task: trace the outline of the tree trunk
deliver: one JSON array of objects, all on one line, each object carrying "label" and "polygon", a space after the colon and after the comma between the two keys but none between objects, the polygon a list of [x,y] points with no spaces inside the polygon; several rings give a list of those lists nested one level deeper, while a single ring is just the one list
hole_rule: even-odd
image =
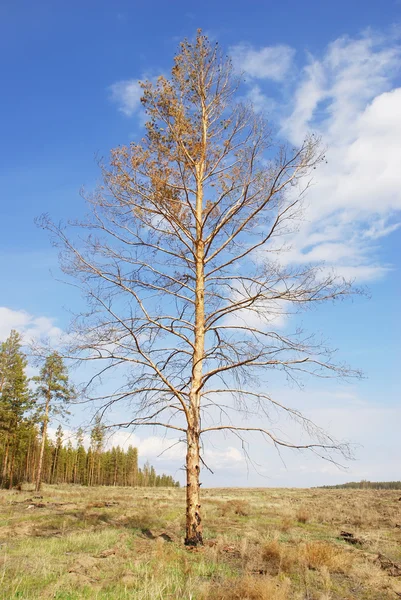
[{"label": "tree trunk", "polygon": [[100,452],[97,452],[97,485],[101,485],[101,459]]},{"label": "tree trunk", "polygon": [[200,508],[200,485],[199,481],[200,469],[200,412],[202,372],[204,353],[204,323],[205,319],[204,310],[204,247],[200,225],[202,218],[202,206],[203,190],[199,184],[197,203],[197,223],[196,270],[195,313],[195,334],[192,373],[192,381],[190,397],[190,404],[187,427],[187,455],[186,459],[187,485],[186,530],[185,544],[191,546],[203,544]]},{"label": "tree trunk", "polygon": [[116,457],[116,461],[114,469],[113,484],[113,486],[116,486],[117,484],[117,459]]},{"label": "tree trunk", "polygon": [[29,437],[27,452],[25,464],[25,473],[23,479],[26,481],[30,481],[31,456],[32,446],[32,439],[30,434]]},{"label": "tree trunk", "polygon": [[9,483],[8,488],[11,489],[12,489],[13,485],[14,473],[15,455],[14,453],[12,456],[12,457],[9,475]]},{"label": "tree trunk", "polygon": [[14,484],[14,475],[15,459],[19,446],[19,442],[17,441],[16,445],[14,445],[11,461],[10,469],[9,474],[9,489],[13,489],[12,488]]},{"label": "tree trunk", "polygon": [[7,443],[6,441],[5,451],[3,459],[2,474],[2,484],[5,488],[7,476],[8,462],[10,443],[9,444],[9,439],[7,436]]},{"label": "tree trunk", "polygon": [[45,415],[43,423],[43,428],[41,444],[39,459],[35,490],[39,493],[41,486],[41,481],[43,465],[43,461],[45,446],[47,430],[48,418],[49,406],[50,398],[48,398],[46,404],[45,411]]},{"label": "tree trunk", "polygon": [[77,479],[78,461],[78,451],[75,456],[73,471],[73,483],[75,484],[77,483]]},{"label": "tree trunk", "polygon": [[199,433],[194,427],[189,427],[187,433],[187,446],[186,467],[187,477],[186,530],[185,545],[191,546],[195,546],[203,544],[202,531],[202,526],[200,510],[200,491],[199,476],[200,472],[199,443]]},{"label": "tree trunk", "polygon": [[91,454],[89,464],[88,482],[88,486],[92,486],[93,484],[94,465],[94,456],[95,455]]},{"label": "tree trunk", "polygon": [[50,483],[56,483],[55,478],[56,469],[57,465],[59,448],[56,445],[55,451],[51,474]]},{"label": "tree trunk", "polygon": [[[195,260],[196,277],[195,290],[195,307],[194,348],[192,364],[192,376],[190,396],[190,405],[187,417],[187,454],[186,461],[187,483],[186,530],[185,544],[189,546],[195,546],[203,544],[202,532],[199,476],[200,472],[200,410],[205,337],[205,249],[203,235],[203,179],[205,170],[208,121],[206,106],[203,99],[202,104],[202,148],[200,161],[196,168],[196,227]],[[203,72],[200,78],[204,79]]]}]

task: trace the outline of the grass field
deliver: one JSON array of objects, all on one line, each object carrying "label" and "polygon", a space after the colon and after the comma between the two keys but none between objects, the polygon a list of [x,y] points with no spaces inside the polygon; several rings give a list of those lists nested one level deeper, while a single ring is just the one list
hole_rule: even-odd
[{"label": "grass field", "polygon": [[[32,490],[0,492],[0,596],[1,600],[22,599],[50,599],[67,600],[88,599],[167,599],[334,600],[345,599],[384,600],[401,598],[401,492],[365,490],[228,489],[203,490],[204,529],[205,545],[199,549],[188,549],[183,546],[185,489],[86,488],[70,486],[45,486],[39,498]],[[354,535],[348,542],[340,534],[345,531]]]}]

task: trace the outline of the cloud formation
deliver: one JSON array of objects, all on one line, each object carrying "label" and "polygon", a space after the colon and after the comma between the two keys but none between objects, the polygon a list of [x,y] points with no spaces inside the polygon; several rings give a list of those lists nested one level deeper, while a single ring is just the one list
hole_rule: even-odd
[{"label": "cloud formation", "polygon": [[[343,441],[351,440],[354,445],[356,460],[344,464],[348,469],[343,469],[310,453],[283,449],[279,452],[259,434],[244,434],[244,447],[237,436],[219,432],[205,436],[204,460],[213,473],[204,468],[202,472],[202,481],[205,486],[215,487],[234,486],[307,486],[333,484],[366,478],[372,480],[394,480],[398,478],[398,462],[389,460],[389,455],[398,456],[401,451],[401,440],[398,429],[401,416],[401,406],[368,402],[361,397],[354,386],[334,386],[330,389],[314,388],[303,391],[286,388],[272,389],[272,394],[285,404],[302,410],[304,414],[330,432],[334,437]],[[150,435],[143,430],[134,432],[120,430],[106,435],[105,448],[119,445],[126,449],[130,445],[138,448],[140,465],[149,460],[159,472],[167,472],[184,483],[185,443],[178,443],[179,438],[166,436],[159,429]],[[308,439],[307,433],[302,437],[302,432],[295,422],[287,418],[279,419],[272,413],[270,423],[265,423],[272,431],[288,439]],[[75,432],[67,428],[63,430],[65,441],[76,442]],[[247,426],[260,426],[260,419],[250,416],[242,423]],[[84,440],[85,446],[89,447],[90,439],[89,428],[85,428],[86,434]],[[55,440],[56,427],[51,427],[48,435]],[[244,454],[244,448],[249,455],[250,463]]]},{"label": "cloud formation", "polygon": [[[292,144],[300,145],[307,133],[313,131],[321,137],[323,147],[327,148],[327,163],[319,168],[306,198],[303,222],[284,261],[291,264],[324,263],[345,277],[362,281],[372,281],[385,275],[392,267],[378,258],[378,240],[392,234],[400,226],[401,194],[401,152],[399,144],[401,133],[401,88],[395,85],[401,57],[401,46],[397,38],[369,32],[357,37],[342,36],[328,45],[318,56],[307,55],[302,66],[300,52],[295,66],[295,49],[285,44],[257,48],[245,42],[232,46],[229,51],[237,70],[246,74],[245,98],[252,101],[256,110],[270,114],[279,122],[281,136]],[[111,97],[122,113],[129,117],[136,115],[141,119],[140,107],[141,89],[136,78],[115,82],[110,88]],[[274,82],[277,86],[276,93],[272,92]]]},{"label": "cloud formation", "polygon": [[370,32],[356,39],[344,36],[329,44],[320,56],[308,56],[307,62],[299,74],[287,79],[290,93],[283,94],[281,102],[271,103],[271,91],[263,88],[262,56],[270,56],[270,47],[240,56],[234,52],[234,57],[254,79],[259,72],[259,83],[249,82],[248,98],[254,99],[256,110],[273,111],[281,126],[281,136],[292,144],[300,145],[309,131],[321,136],[323,146],[327,148],[327,163],[320,167],[308,192],[300,232],[294,237],[292,248],[285,258],[286,262],[295,264],[324,263],[346,277],[363,281],[374,280],[386,274],[392,266],[379,261],[377,240],[393,233],[400,226],[401,194],[401,152],[399,141],[401,134],[401,88],[395,85],[401,54],[401,47],[397,39],[384,37]]},{"label": "cloud formation", "polygon": [[14,329],[21,333],[23,340],[25,344],[42,339],[48,339],[52,344],[56,344],[60,342],[64,332],[54,324],[54,319],[41,316],[36,317],[23,310],[14,310],[7,307],[0,307],[0,341],[4,341],[9,335],[11,330]]},{"label": "cloud formation", "polygon": [[257,49],[251,45],[246,43],[241,43],[230,48],[229,53],[233,60],[234,64],[239,71],[244,73],[248,78],[255,79],[269,79],[278,82],[283,81],[291,68],[295,54],[295,50],[289,46],[284,44],[272,46],[268,46]]},{"label": "cloud formation", "polygon": [[131,117],[139,111],[141,106],[142,89],[138,81],[134,79],[124,80],[116,82],[110,86],[111,98],[112,101],[117,104],[119,111],[123,113],[126,117]]}]

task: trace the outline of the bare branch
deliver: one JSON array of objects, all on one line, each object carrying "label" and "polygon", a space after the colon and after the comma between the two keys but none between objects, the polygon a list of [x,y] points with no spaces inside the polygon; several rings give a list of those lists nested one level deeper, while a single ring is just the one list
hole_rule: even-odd
[{"label": "bare branch", "polygon": [[[61,250],[61,267],[83,293],[89,309],[74,318],[65,355],[74,358],[81,364],[100,365],[84,387],[85,401],[94,400],[101,414],[122,409],[127,417],[114,427],[160,426],[186,434],[187,517],[186,542],[195,545],[202,541],[199,493],[200,437],[205,432],[231,430],[247,453],[245,434],[258,432],[277,448],[305,449],[329,459],[331,451],[347,456],[347,446],[334,441],[300,412],[269,396],[269,371],[279,371],[289,380],[300,384],[303,376],[330,377],[360,376],[358,372],[336,361],[329,345],[296,327],[293,333],[283,332],[283,323],[292,323],[301,311],[354,294],[351,284],[315,264],[298,267],[290,264],[286,252],[301,218],[302,201],[310,185],[312,172],[323,158],[319,140],[312,135],[298,148],[276,143],[266,122],[250,106],[235,101],[239,80],[233,75],[232,64],[200,31],[194,42],[182,41],[169,79],[161,75],[156,82],[144,82],[142,103],[147,116],[143,140],[113,149],[108,163],[101,164],[103,183],[86,197],[91,215],[83,222],[70,223],[68,229],[54,224],[45,216],[39,224],[49,230]],[[313,439],[306,445],[277,437],[269,428],[271,408],[296,420]],[[236,419],[238,414],[260,416],[261,427],[243,427]],[[111,372],[115,373],[115,388],[111,391],[94,391]],[[235,398],[235,406],[222,398],[223,392]],[[211,426],[202,429],[201,421]]]}]

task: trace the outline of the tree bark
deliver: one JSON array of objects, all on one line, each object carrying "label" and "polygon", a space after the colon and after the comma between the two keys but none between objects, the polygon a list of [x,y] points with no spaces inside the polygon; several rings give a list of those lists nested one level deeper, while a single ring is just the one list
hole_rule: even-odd
[{"label": "tree bark", "polygon": [[15,456],[15,451],[12,456],[11,464],[10,468],[9,479],[9,483],[8,488],[11,489],[12,489],[14,482],[14,474]]},{"label": "tree bark", "polygon": [[2,474],[2,485],[5,486],[6,484],[8,465],[8,461],[10,444],[8,436],[7,438],[7,443],[6,441],[5,451],[3,459]]},{"label": "tree bark", "polygon": [[101,460],[100,453],[98,450],[97,455],[97,485],[100,485],[101,479]]},{"label": "tree bark", "polygon": [[26,481],[30,480],[31,459],[32,447],[32,439],[30,434],[29,438],[27,452],[25,464],[25,473],[23,477]]},{"label": "tree bark", "polygon": [[116,486],[117,484],[117,456],[116,458],[116,462],[114,468],[113,482],[113,486]]},{"label": "tree bark", "polygon": [[204,246],[202,222],[203,218],[203,183],[207,138],[207,119],[204,107],[202,113],[202,157],[197,170],[196,211],[196,233],[195,256],[196,271],[195,304],[194,350],[193,354],[189,417],[187,424],[187,455],[186,460],[187,482],[186,533],[185,545],[194,546],[203,544],[202,531],[199,476],[200,472],[200,410],[202,377],[205,341],[205,302],[204,297],[205,287],[204,256],[205,250]]},{"label": "tree bark", "polygon": [[17,452],[19,448],[19,442],[18,437],[15,444],[15,441],[16,437],[14,434],[14,440],[13,449],[10,468],[9,473],[9,483],[8,488],[11,490],[14,484],[14,475],[15,459]]},{"label": "tree bark", "polygon": [[187,452],[186,461],[187,483],[186,532],[185,545],[191,546],[195,546],[203,544],[201,514],[199,474],[200,474],[199,457],[199,433],[192,427],[187,430]]},{"label": "tree bark", "polygon": [[52,468],[50,483],[56,483],[55,479],[56,467],[57,469],[58,454],[59,450],[58,446],[56,446],[55,451],[53,463]]}]

